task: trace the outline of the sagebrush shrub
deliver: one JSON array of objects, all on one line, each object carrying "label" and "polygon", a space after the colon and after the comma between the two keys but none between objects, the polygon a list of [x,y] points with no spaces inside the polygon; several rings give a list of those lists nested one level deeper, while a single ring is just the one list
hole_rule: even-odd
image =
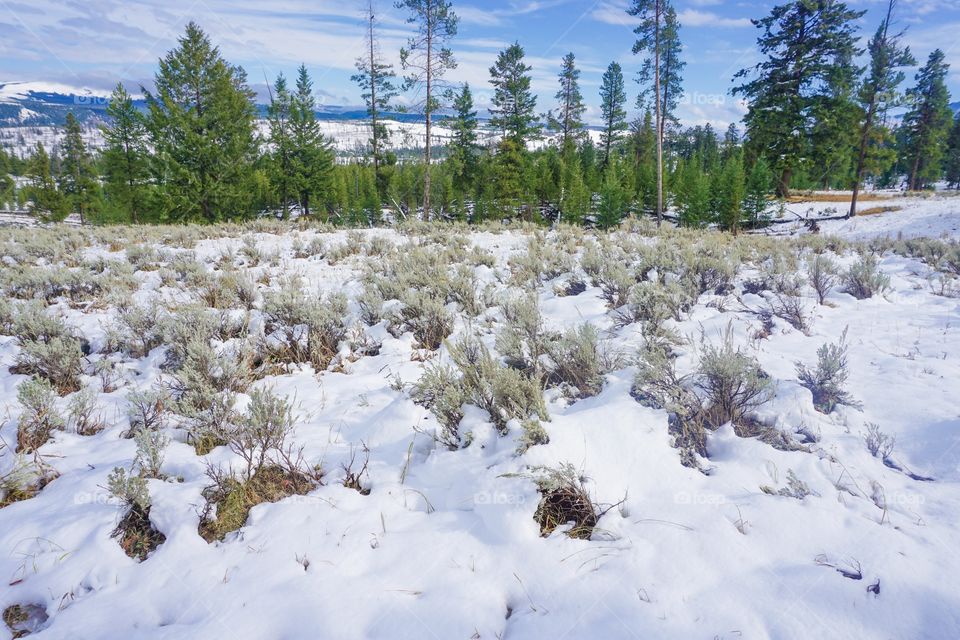
[{"label": "sagebrush shrub", "polygon": [[500,365],[487,348],[477,337],[468,335],[457,341],[450,349],[451,357],[460,371],[464,391],[470,402],[487,412],[499,432],[506,433],[508,422],[513,419],[524,421],[535,415],[544,420],[548,420],[541,384],[517,370]]},{"label": "sagebrush shrub", "polygon": [[165,456],[165,450],[170,441],[169,437],[161,431],[145,428],[138,429],[133,437],[136,447],[136,454],[134,460],[134,467],[138,469],[141,476],[147,478],[163,478],[162,467]]},{"label": "sagebrush shrub", "polygon": [[102,431],[105,425],[102,413],[97,402],[97,392],[91,387],[84,387],[70,398],[68,405],[68,422],[77,434],[86,436],[93,435]]},{"label": "sagebrush shrub", "polygon": [[800,361],[796,363],[797,374],[801,384],[812,392],[814,405],[817,410],[823,413],[830,413],[839,405],[860,406],[844,388],[849,374],[847,357],[848,347],[846,342],[847,330],[845,329],[837,343],[825,343],[817,351],[818,360],[815,369],[810,369]]},{"label": "sagebrush shrub", "polygon": [[837,265],[828,257],[821,254],[816,254],[810,258],[807,264],[807,276],[810,284],[817,294],[818,302],[821,305],[825,304],[825,300],[837,282]]},{"label": "sagebrush shrub", "polygon": [[547,351],[547,343],[552,337],[545,329],[536,294],[515,296],[505,296],[501,304],[501,310],[504,316],[504,323],[496,337],[496,347],[509,366],[525,372],[532,377],[541,377],[543,373],[542,357]]},{"label": "sagebrush shrub", "polygon": [[166,390],[162,389],[142,391],[132,391],[127,396],[127,413],[130,426],[129,435],[132,436],[142,430],[158,431],[163,429],[171,399]]},{"label": "sagebrush shrub", "polygon": [[555,384],[567,385],[575,397],[584,398],[598,394],[603,386],[605,373],[612,369],[616,360],[604,352],[595,327],[589,324],[584,324],[576,328],[571,329],[547,344],[547,352],[551,361],[548,380]]},{"label": "sagebrush shrub", "polygon": [[589,540],[599,519],[597,509],[584,485],[584,480],[571,463],[565,463],[554,469],[541,467],[534,470],[534,480],[542,496],[534,515],[534,520],[539,524],[542,537],[548,536],[560,526],[571,525],[565,533],[568,537]]},{"label": "sagebrush shrub", "polygon": [[430,363],[424,369],[423,375],[412,387],[411,398],[418,404],[430,410],[442,428],[435,438],[442,444],[452,449],[458,448],[464,443],[458,427],[464,415],[462,406],[468,402],[468,394],[458,373],[448,365]]},{"label": "sagebrush shrub", "polygon": [[318,371],[325,370],[336,355],[347,332],[346,322],[347,300],[342,294],[332,294],[325,298],[309,299],[299,288],[295,281],[287,281],[279,291],[268,294],[264,297],[263,313],[266,320],[266,331],[270,337],[266,349],[275,360],[294,364],[309,363]]},{"label": "sagebrush shrub", "polygon": [[65,422],[56,405],[57,395],[49,382],[41,378],[35,378],[19,384],[17,396],[21,411],[18,419],[17,440],[17,452],[30,453],[34,452],[47,442],[55,431],[64,429]]},{"label": "sagebrush shrub", "polygon": [[843,290],[858,299],[868,299],[889,289],[890,278],[879,269],[877,258],[872,254],[866,254],[846,271],[842,275]]},{"label": "sagebrush shrub", "polygon": [[52,338],[47,341],[26,341],[21,344],[21,349],[11,370],[15,373],[41,377],[49,381],[60,395],[64,395],[78,391],[81,386],[80,377],[83,371],[83,355],[80,340],[65,336]]},{"label": "sagebrush shrub", "polygon": [[403,306],[399,312],[405,327],[412,332],[420,349],[437,350],[453,330],[454,317],[446,307],[443,300],[422,291],[410,291],[402,296]]},{"label": "sagebrush shrub", "polygon": [[885,461],[889,460],[895,447],[895,438],[884,433],[880,429],[879,425],[875,423],[867,423],[867,432],[864,436],[866,446],[871,455]]},{"label": "sagebrush shrub", "polygon": [[699,366],[694,381],[696,386],[702,394],[702,399],[705,404],[705,418],[712,427],[719,427],[728,422],[741,427],[748,413],[770,400],[773,395],[773,384],[771,379],[763,370],[755,358],[744,353],[734,345],[732,327],[728,327],[719,345],[703,343]]},{"label": "sagebrush shrub", "polygon": [[108,477],[108,488],[115,497],[121,501],[125,512],[111,536],[117,539],[121,547],[127,555],[139,561],[143,561],[161,544],[166,540],[165,536],[154,528],[149,517],[151,505],[147,483],[144,477],[130,473],[120,467],[116,467]]}]

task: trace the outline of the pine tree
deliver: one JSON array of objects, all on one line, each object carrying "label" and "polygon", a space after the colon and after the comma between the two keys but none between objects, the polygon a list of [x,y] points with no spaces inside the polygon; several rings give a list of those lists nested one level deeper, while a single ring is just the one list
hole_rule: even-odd
[{"label": "pine tree", "polygon": [[471,90],[468,84],[463,84],[459,92],[450,93],[450,98],[456,114],[447,123],[452,132],[450,147],[450,162],[453,167],[453,187],[461,195],[467,192],[474,183],[477,169],[477,157],[479,149],[477,142],[477,135],[478,121]]},{"label": "pine tree", "polygon": [[85,222],[85,215],[93,205],[97,183],[91,157],[83,140],[81,126],[72,112],[68,112],[66,117],[65,134],[63,145],[63,172],[60,179],[60,191],[67,201],[69,209],[79,214],[81,222]]},{"label": "pine tree", "polygon": [[634,32],[638,37],[632,48],[633,54],[644,53],[645,60],[636,80],[644,87],[638,98],[638,107],[647,105],[649,94],[653,94],[657,151],[656,169],[657,181],[656,217],[658,226],[661,222],[664,206],[664,152],[663,148],[667,121],[674,121],[674,114],[682,89],[681,71],[685,65],[679,57],[681,47],[676,13],[668,0],[633,0],[626,13],[641,20]]},{"label": "pine tree", "polygon": [[146,141],[147,133],[143,116],[122,84],[118,84],[114,90],[105,112],[111,125],[100,127],[105,141],[103,156],[104,178],[108,203],[117,216],[137,224],[146,211],[149,195],[149,156]]},{"label": "pine tree", "polygon": [[521,150],[525,149],[526,142],[537,135],[535,108],[537,99],[531,90],[531,67],[524,63],[524,50],[517,42],[500,52],[494,66],[490,67],[491,84],[494,89],[492,104],[490,125],[495,129],[502,131],[504,136],[514,141]]},{"label": "pine tree", "polygon": [[289,204],[294,195],[292,161],[292,146],[290,130],[290,122],[293,99],[287,85],[286,77],[281,73],[277,78],[270,93],[270,102],[267,112],[267,118],[269,126],[269,140],[271,149],[268,160],[268,173],[276,191],[284,218],[289,217]]},{"label": "pine tree", "polygon": [[945,168],[944,177],[948,185],[956,189],[960,189],[960,112],[956,116],[948,138],[946,156],[944,164]]},{"label": "pine tree", "polygon": [[709,176],[703,172],[701,160],[696,155],[685,162],[678,169],[678,174],[676,194],[676,204],[681,225],[691,227],[701,227],[711,221],[711,181]]},{"label": "pine tree", "polygon": [[755,161],[746,179],[742,209],[746,220],[755,225],[764,219],[769,200],[772,190],[773,176],[765,159],[761,155]]},{"label": "pine tree", "polygon": [[627,99],[623,74],[621,67],[618,63],[612,61],[604,74],[600,90],[601,112],[604,128],[600,136],[602,166],[605,168],[609,165],[611,150],[620,140],[623,134],[628,128],[626,120],[627,114],[625,107]]},{"label": "pine tree", "polygon": [[603,183],[600,189],[596,223],[602,229],[607,229],[617,226],[629,212],[631,201],[631,190],[629,186],[623,161],[614,155],[608,163]]},{"label": "pine tree", "polygon": [[408,74],[405,78],[405,90],[422,88],[424,97],[423,108],[426,123],[424,185],[424,216],[429,219],[431,212],[431,164],[432,142],[432,115],[440,106],[435,97],[435,87],[446,71],[457,67],[451,51],[446,45],[457,33],[458,19],[449,0],[399,0],[396,4],[397,8],[409,10],[408,24],[417,25],[417,35],[409,39],[406,47],[401,49],[401,65]]},{"label": "pine tree", "polygon": [[744,216],[743,211],[743,204],[745,197],[745,177],[741,154],[734,154],[723,163],[718,182],[714,187],[714,192],[718,194],[716,216],[721,228],[736,234],[741,228]]},{"label": "pine tree", "polygon": [[587,111],[579,85],[580,71],[576,68],[575,55],[571,52],[566,55],[562,61],[561,71],[558,76],[560,88],[555,95],[558,105],[558,111],[556,115],[551,111],[547,115],[547,122],[550,129],[560,133],[560,149],[566,149],[571,146],[575,146],[582,138],[584,134],[583,114]]},{"label": "pine tree", "polygon": [[149,110],[147,126],[154,151],[153,177],[156,183],[162,219],[214,222],[252,213],[254,201],[254,161],[258,152],[254,124],[256,113],[253,101],[254,93],[248,88],[244,69],[228,64],[200,27],[191,21],[177,47],[161,60],[155,78],[156,94],[144,90]]},{"label": "pine tree", "polygon": [[562,220],[569,224],[583,224],[586,215],[589,211],[590,201],[590,193],[584,182],[580,160],[574,152],[568,150],[563,159],[562,192],[560,202],[560,209]]},{"label": "pine tree", "polygon": [[31,202],[30,211],[41,219],[57,222],[62,221],[69,212],[69,203],[59,190],[53,176],[51,159],[40,142],[38,142],[34,153],[27,162],[25,176],[28,180],[27,189],[27,195]]},{"label": "pine tree", "polygon": [[390,109],[390,105],[399,93],[394,83],[395,75],[392,65],[385,63],[380,51],[376,31],[377,24],[374,0],[367,0],[367,26],[365,54],[356,60],[357,73],[351,77],[351,81],[357,84],[361,90],[361,97],[365,102],[371,122],[371,154],[375,170],[378,176],[378,183],[382,178],[380,174],[386,149],[389,144],[390,135],[388,129],[381,119],[381,113]]},{"label": "pine tree", "polygon": [[916,61],[910,52],[909,47],[902,47],[900,43],[903,33],[891,34],[890,29],[897,0],[888,0],[887,12],[876,33],[867,45],[870,56],[869,73],[860,88],[858,98],[863,113],[856,164],[854,175],[851,205],[847,217],[856,215],[857,200],[867,166],[871,140],[875,138],[874,133],[878,116],[884,115],[888,107],[896,103],[896,91],[906,75],[900,68],[915,65]]},{"label": "pine tree", "polygon": [[936,48],[930,55],[926,64],[916,75],[916,85],[907,92],[908,102],[911,106],[903,120],[905,135],[905,156],[908,161],[908,188],[913,191],[926,188],[941,177],[943,156],[946,141],[952,121],[952,113],[949,107],[949,94],[945,82],[949,67],[941,50]]},{"label": "pine tree", "polygon": [[741,140],[741,136],[738,128],[735,123],[730,123],[730,124],[725,132],[721,148],[721,159],[725,160],[730,157],[730,155],[739,151]]},{"label": "pine tree", "polygon": [[521,207],[527,197],[526,189],[527,179],[527,152],[514,137],[505,137],[499,144],[495,158],[493,174],[494,199],[497,203],[501,218],[512,218],[520,214]]},{"label": "pine tree", "polygon": [[816,108],[841,81],[847,84],[854,71],[851,61],[858,52],[856,48],[855,23],[865,12],[849,10],[843,2],[802,0],[776,6],[767,17],[751,22],[763,31],[758,40],[758,49],[767,58],[755,66],[738,72],[736,78],[753,78],[733,89],[734,95],[744,95],[749,101],[748,113],[744,119],[751,148],[754,154],[763,153],[778,174],[777,193],[782,198],[789,194],[792,176],[809,152],[808,146]]},{"label": "pine tree", "polygon": [[316,101],[313,91],[313,85],[305,65],[299,66],[295,92],[291,95],[289,126],[291,161],[291,187],[297,195],[302,215],[311,215],[311,202],[323,202],[328,199],[332,188],[334,160],[330,142],[323,136],[319,124],[316,119]]}]

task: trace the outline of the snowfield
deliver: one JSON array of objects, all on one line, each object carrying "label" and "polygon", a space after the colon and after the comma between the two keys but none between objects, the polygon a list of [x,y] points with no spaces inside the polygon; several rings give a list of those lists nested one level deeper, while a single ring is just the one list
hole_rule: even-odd
[{"label": "snowfield", "polygon": [[[0,494],[0,605],[6,623],[37,638],[331,638],[437,639],[600,638],[848,638],[945,639],[960,637],[960,290],[953,270],[960,267],[956,241],[898,243],[897,234],[957,237],[958,200],[940,196],[908,210],[822,223],[823,236],[773,238],[664,230],[633,223],[610,235],[566,229],[427,226],[345,232],[317,225],[267,222],[214,228],[0,230],[1,326],[13,327],[32,298],[86,342],[79,381],[92,391],[104,429],[86,436],[69,410],[76,391],[56,396],[55,406],[66,422],[32,453],[15,452],[25,413],[19,398],[25,335],[0,337],[1,477],[24,463],[46,479],[15,501],[9,474]],[[243,347],[253,350],[254,380],[237,392],[229,423],[242,423],[259,389],[288,399],[295,419],[288,443],[302,449],[302,471],[322,469],[321,483],[252,508],[240,529],[210,542],[197,531],[225,507],[209,508],[212,468],[242,473],[246,464],[231,446],[199,447],[199,418],[180,407],[185,384],[170,356],[184,347],[168,336],[139,354],[118,309],[151,310],[141,328],[211,303],[220,331],[211,344],[225,369]],[[521,381],[543,367],[543,416],[509,405],[498,418],[471,398],[463,402],[453,436],[415,386],[430,371],[443,367],[461,385],[456,350],[466,336],[478,336],[498,372],[509,368],[506,306],[535,295],[548,351],[511,372]],[[684,393],[704,398],[697,367],[727,337],[736,354],[759,364],[770,400],[751,406],[739,424],[708,425],[703,452],[682,443],[670,413],[636,377],[651,348],[665,343]],[[131,393],[169,391],[155,430],[169,438],[159,478],[148,478],[149,523],[164,539],[141,561],[125,552],[115,531],[130,508],[107,489],[112,470],[140,471],[128,404]],[[293,287],[328,311],[345,294],[344,334],[325,365],[282,362],[283,329],[267,316],[272,297]],[[798,378],[797,362],[815,368],[822,344],[838,344],[846,330],[849,401],[823,414]],[[839,276],[820,305],[806,275],[817,251],[845,271],[872,255],[890,283],[884,292],[857,300]],[[539,508],[565,464],[574,471],[563,488],[582,488],[598,518],[582,530],[565,523],[543,536]],[[557,363],[561,333],[591,325],[602,376],[593,394],[568,377],[582,353]],[[370,294],[423,279],[421,294],[434,291],[443,272],[467,282],[435,306]],[[417,322],[445,314],[453,322],[439,349],[431,349]],[[667,318],[651,319],[649,291],[688,295]],[[792,325],[782,303],[797,302],[805,329]],[[190,343],[205,330],[201,322],[178,334]],[[875,456],[865,440],[883,434]]]}]

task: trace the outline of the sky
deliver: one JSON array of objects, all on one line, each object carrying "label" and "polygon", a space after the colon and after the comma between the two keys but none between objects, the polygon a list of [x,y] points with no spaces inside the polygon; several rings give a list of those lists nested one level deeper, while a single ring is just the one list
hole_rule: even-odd
[{"label": "sky", "polygon": [[[291,77],[302,61],[312,73],[320,102],[332,105],[360,105],[360,91],[350,82],[356,56],[363,50],[364,35],[361,0],[62,0],[0,0],[0,81],[42,81],[108,92],[120,80],[134,93],[141,84],[149,89],[159,58],[173,46],[189,20],[199,23],[230,62],[243,66],[253,87],[264,96],[265,77],[271,80],[281,72]],[[553,108],[561,57],[573,51],[581,72],[581,87],[588,106],[587,122],[598,123],[600,78],[610,61],[619,61],[625,72],[631,112],[639,89],[633,79],[642,61],[631,53],[635,20],[624,12],[629,0],[452,0],[460,21],[458,34],[450,44],[459,65],[445,76],[450,83],[470,82],[480,109],[490,102],[489,70],[499,50],[517,40],[525,48],[541,113]],[[767,15],[774,2],[703,0],[675,0],[683,44],[685,94],[677,113],[685,125],[712,123],[719,128],[740,120],[745,107],[728,93],[735,73],[760,61],[755,42],[759,31],[749,20]],[[948,85],[956,101],[960,95],[960,0],[900,0],[897,10],[897,26],[907,29],[905,39],[921,62],[936,46],[944,50],[952,67]],[[387,59],[399,64],[399,50],[413,30],[391,0],[377,0],[380,46]],[[847,3],[854,9],[868,10],[859,27],[864,46],[887,8],[885,0],[858,0]],[[416,102],[415,96],[403,96],[400,101]]]}]

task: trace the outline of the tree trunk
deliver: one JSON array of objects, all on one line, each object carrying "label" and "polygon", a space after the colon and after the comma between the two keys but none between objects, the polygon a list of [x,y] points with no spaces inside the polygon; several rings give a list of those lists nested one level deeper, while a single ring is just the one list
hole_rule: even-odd
[{"label": "tree trunk", "polygon": [[656,0],[655,9],[655,85],[657,144],[657,203],[656,210],[657,226],[661,226],[663,211],[663,130],[662,123],[663,117],[661,101],[660,54],[660,26],[661,4],[660,0]]},{"label": "tree trunk", "polygon": [[793,168],[788,166],[781,171],[781,175],[777,185],[776,192],[778,198],[784,199],[790,196],[790,183],[792,178]]},{"label": "tree trunk", "polygon": [[429,0],[427,4],[426,65],[426,106],[425,110],[426,120],[425,151],[424,198],[423,206],[424,210],[424,219],[429,220],[431,216],[431,147],[432,93],[432,52],[433,38],[432,7]]}]

